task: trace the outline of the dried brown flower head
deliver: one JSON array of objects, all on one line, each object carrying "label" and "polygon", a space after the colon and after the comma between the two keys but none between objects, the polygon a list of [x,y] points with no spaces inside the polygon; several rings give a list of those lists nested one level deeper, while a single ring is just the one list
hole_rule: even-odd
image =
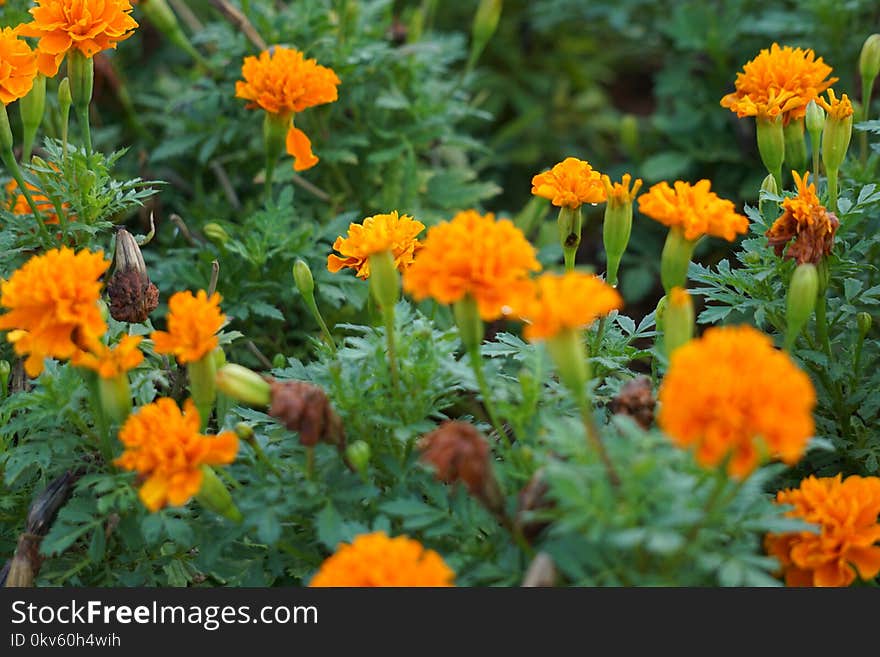
[{"label": "dried brown flower head", "polygon": [[336,445],[340,449],[344,448],[345,436],[342,421],[333,409],[327,395],[320,387],[306,382],[296,381],[272,381],[271,386],[271,400],[269,414],[282,422],[289,430],[299,432],[301,444],[311,447],[320,442]]},{"label": "dried brown flower head", "polygon": [[630,416],[644,429],[649,429],[654,419],[654,413],[656,402],[653,392],[650,378],[646,376],[639,376],[626,382],[621,388],[619,392],[610,402],[609,407],[612,413]]}]

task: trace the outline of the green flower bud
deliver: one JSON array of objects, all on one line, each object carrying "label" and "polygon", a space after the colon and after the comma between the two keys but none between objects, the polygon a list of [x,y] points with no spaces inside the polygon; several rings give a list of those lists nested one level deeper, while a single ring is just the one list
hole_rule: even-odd
[{"label": "green flower bud", "polygon": [[46,97],[46,77],[39,72],[34,79],[31,91],[19,101],[19,108],[23,129],[23,144],[22,161],[29,161],[36,134],[42,122],[44,114]]},{"label": "green flower bud", "polygon": [[756,122],[758,150],[767,171],[775,176],[778,185],[782,187],[781,176],[781,171],[785,156],[785,138],[781,115],[774,119],[758,116]]},{"label": "green flower bud", "polygon": [[314,280],[308,264],[303,259],[297,259],[293,267],[293,277],[300,294],[307,299],[312,298],[314,291]]},{"label": "green flower bud", "polygon": [[687,275],[696,241],[686,239],[682,230],[678,227],[670,227],[661,256],[661,282],[667,294],[675,287],[686,287]]},{"label": "green flower bud", "polygon": [[776,180],[772,174],[768,174],[764,179],[761,186],[761,190],[774,195],[779,196],[779,187]]},{"label": "green flower bud", "polygon": [[873,322],[873,318],[869,313],[865,312],[859,312],[856,317],[858,327],[859,331],[862,336],[866,336],[870,330],[872,326]]},{"label": "green flower bud", "polygon": [[471,295],[467,295],[453,304],[453,311],[455,319],[463,345],[468,352],[478,348],[482,342],[484,334],[484,326],[480,315],[476,301]]},{"label": "green flower bud", "polygon": [[4,399],[8,392],[8,384],[11,373],[11,366],[8,360],[0,360],[0,399]]},{"label": "green flower bud", "polygon": [[851,140],[853,120],[853,114],[852,109],[847,116],[843,116],[844,112],[836,116],[833,112],[829,112],[826,119],[822,137],[822,157],[826,171],[838,171],[845,158]]},{"label": "green flower bud", "polygon": [[578,402],[582,399],[590,374],[589,365],[586,351],[580,331],[566,329],[546,341],[546,345],[562,382],[573,394]]},{"label": "green flower bud", "polygon": [[283,368],[287,364],[287,360],[284,354],[280,353],[276,353],[273,357],[272,361],[272,365],[274,369],[279,369]]},{"label": "green flower bud", "polygon": [[[817,104],[815,100],[811,100],[807,105],[805,122],[807,130],[810,132],[811,136],[815,133],[820,133],[824,127],[825,119],[825,112],[823,108]],[[818,143],[816,145],[818,148]]]},{"label": "green flower bud", "polygon": [[860,54],[859,65],[859,69],[861,77],[867,79],[875,79],[880,73],[880,34],[875,33],[869,36],[864,43]]},{"label": "green flower bud", "polygon": [[217,363],[215,353],[208,353],[199,360],[187,363],[187,369],[189,381],[189,390],[193,401],[199,413],[201,422],[201,430],[205,429],[212,413],[216,397],[217,388],[216,383]]},{"label": "green flower bud", "polygon": [[66,116],[72,103],[72,96],[69,76],[61,80],[58,89],[58,99],[59,105],[62,111],[62,115]]},{"label": "green flower bud", "polygon": [[239,439],[250,444],[255,438],[255,432],[251,426],[244,422],[240,422],[235,425],[234,430]]},{"label": "green flower bud", "polygon": [[806,263],[797,266],[790,281],[786,299],[786,314],[787,326],[785,340],[785,344],[787,351],[793,346],[797,337],[813,313],[817,299],[819,286],[819,278],[816,266],[810,263]]},{"label": "green flower bud", "polygon": [[223,227],[217,223],[211,222],[203,226],[203,232],[207,238],[219,246],[223,246],[227,244],[230,238],[230,237]]},{"label": "green flower bud", "polygon": [[215,379],[217,388],[226,395],[238,401],[257,408],[268,407],[271,401],[271,386],[261,375],[245,367],[231,363],[223,366],[216,373]]},{"label": "green flower bud", "polygon": [[78,49],[72,48],[67,55],[67,69],[73,106],[81,110],[88,107],[92,99],[94,80],[94,62],[91,57],[87,57]]},{"label": "green flower bud", "polygon": [[389,308],[393,308],[400,296],[400,277],[394,262],[394,257],[390,250],[373,254],[369,257],[370,271],[370,288],[374,299],[384,313]]},{"label": "green flower bud", "polygon": [[571,271],[574,267],[576,255],[581,239],[583,221],[582,214],[580,207],[574,209],[563,207],[560,209],[557,221],[560,243],[563,249],[566,271]]},{"label": "green flower bud", "polygon": [[693,302],[690,294],[684,288],[674,287],[668,295],[663,321],[664,341],[664,348],[668,359],[676,349],[690,341],[693,336],[695,317]]},{"label": "green flower bud", "polygon": [[13,135],[11,129],[5,105],[0,110],[0,149],[5,157],[7,153],[11,153],[14,145]]},{"label": "green flower bud", "polygon": [[142,0],[139,4],[141,9],[153,25],[159,30],[166,33],[170,33],[179,28],[179,25],[176,16],[165,0]]},{"label": "green flower bud", "polygon": [[642,183],[641,179],[637,179],[630,190],[631,175],[625,173],[621,183],[612,185],[609,176],[603,175],[601,179],[607,196],[603,229],[603,242],[606,253],[607,263],[606,281],[613,286],[617,286],[617,274],[621,259],[626,249],[631,234],[633,211],[633,201]]},{"label": "green flower bud", "polygon": [[227,488],[220,480],[215,471],[209,465],[202,465],[203,476],[202,485],[195,497],[204,507],[234,522],[238,523],[243,520],[242,515],[235,505]]},{"label": "green flower bud", "polygon": [[360,474],[365,475],[371,458],[371,449],[369,444],[362,440],[356,440],[347,446],[345,453],[346,459]]},{"label": "green flower bud", "polygon": [[759,264],[761,261],[761,256],[759,253],[752,251],[754,252],[748,252],[745,254],[743,259],[745,263],[750,265]]},{"label": "green flower bud", "polygon": [[502,0],[481,0],[474,17],[472,29],[472,37],[471,50],[467,66],[468,70],[472,69],[477,60],[496,30],[502,9]]},{"label": "green flower bud", "polygon": [[807,152],[806,143],[804,137],[804,119],[793,120],[783,127],[784,140],[785,144],[785,162],[788,168],[800,171],[806,168],[807,158]]}]

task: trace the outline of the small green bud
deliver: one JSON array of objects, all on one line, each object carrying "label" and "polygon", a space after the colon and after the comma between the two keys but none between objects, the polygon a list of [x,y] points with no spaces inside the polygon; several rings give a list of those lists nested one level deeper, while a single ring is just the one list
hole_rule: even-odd
[{"label": "small green bud", "polygon": [[58,102],[63,114],[66,114],[72,104],[72,96],[69,77],[65,77],[60,81],[58,89]]},{"label": "small green bud", "polygon": [[400,296],[400,277],[395,265],[393,254],[388,250],[373,254],[369,257],[370,273],[370,287],[373,297],[383,312],[388,308],[393,308]]},{"label": "small green bud", "polygon": [[606,192],[606,204],[603,229],[603,244],[606,252],[607,266],[606,281],[613,286],[617,286],[617,274],[620,262],[629,242],[632,227],[633,209],[633,201],[643,182],[638,178],[630,189],[631,178],[630,174],[624,174],[621,184],[612,184],[608,175],[603,175],[601,179]]},{"label": "small green bud", "polygon": [[255,439],[255,432],[251,426],[244,422],[239,422],[234,426],[234,431],[241,441],[249,443]]},{"label": "small green bud", "polygon": [[284,354],[280,353],[276,353],[273,357],[272,362],[273,368],[278,369],[284,368],[287,363],[287,360]]},{"label": "small green bud", "polygon": [[204,225],[202,230],[206,237],[214,243],[220,246],[223,246],[227,244],[230,238],[229,234],[225,230],[220,224],[212,222]]},{"label": "small green bud", "polygon": [[743,259],[745,263],[750,265],[759,264],[761,261],[761,255],[757,252],[752,251],[745,254]]},{"label": "small green bud", "polygon": [[781,186],[781,170],[785,157],[785,138],[781,115],[774,119],[759,116],[756,121],[758,149],[763,163],[768,171],[776,177],[777,183]]},{"label": "small green bud", "polygon": [[873,322],[873,318],[869,313],[865,312],[859,312],[856,317],[858,327],[859,331],[862,336],[866,336],[870,330],[872,326]]},{"label": "small green bud", "polygon": [[261,375],[241,365],[231,363],[225,365],[218,370],[215,377],[217,388],[226,395],[238,401],[254,407],[268,407],[271,401],[271,386]]},{"label": "small green bud", "polygon": [[201,488],[195,497],[204,507],[238,524],[243,518],[241,513],[235,505],[228,490],[211,467],[203,464],[202,469],[203,476]]},{"label": "small green bud", "polygon": [[663,323],[664,339],[664,348],[668,359],[676,349],[689,342],[693,336],[695,318],[693,302],[690,294],[684,288],[675,287],[668,294]]},{"label": "small green bud", "polygon": [[474,17],[472,29],[472,41],[468,64],[468,69],[470,70],[495,32],[499,21],[502,9],[502,0],[481,0]]},{"label": "small green bud", "polygon": [[880,34],[875,33],[869,36],[864,43],[860,54],[859,65],[860,76],[867,79],[875,79],[880,73]]},{"label": "small green bud", "polygon": [[779,187],[775,178],[772,174],[768,174],[764,179],[761,186],[761,190],[774,195],[779,196]]},{"label": "small green bud", "polygon": [[293,267],[293,277],[300,294],[307,299],[312,298],[314,291],[314,280],[308,264],[303,259],[297,259]]},{"label": "small green bud", "polygon": [[846,156],[852,136],[853,114],[837,117],[830,111],[826,118],[822,139],[822,158],[826,171],[838,171]]},{"label": "small green bud", "polygon": [[484,327],[476,301],[472,296],[468,294],[463,298],[453,304],[453,313],[463,345],[468,352],[478,348],[482,342],[484,334]]},{"label": "small green bud", "polygon": [[688,271],[696,241],[686,239],[682,230],[678,227],[670,227],[661,256],[661,282],[667,294],[675,287],[685,287]]},{"label": "small green bud", "polygon": [[786,299],[786,315],[787,325],[785,342],[787,350],[792,347],[797,337],[813,313],[818,295],[819,283],[818,271],[815,265],[808,263],[798,265],[793,274],[789,286]]},{"label": "small green bud", "polygon": [[159,30],[166,33],[172,33],[179,28],[178,22],[174,13],[165,0],[143,0],[139,3],[141,9],[153,25]]},{"label": "small green bud", "polygon": [[811,135],[815,133],[820,133],[824,127],[825,119],[826,115],[824,110],[815,100],[811,100],[806,109],[806,117],[805,121],[807,129]]},{"label": "small green bud", "polygon": [[346,446],[345,455],[349,463],[361,474],[365,476],[371,457],[371,449],[369,444],[362,440],[357,440]]}]

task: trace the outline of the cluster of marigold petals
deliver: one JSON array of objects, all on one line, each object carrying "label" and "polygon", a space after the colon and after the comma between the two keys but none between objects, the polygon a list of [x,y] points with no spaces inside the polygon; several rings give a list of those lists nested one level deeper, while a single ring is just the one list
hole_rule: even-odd
[{"label": "cluster of marigold petals", "polygon": [[563,274],[545,273],[531,282],[528,291],[513,302],[513,313],[525,321],[524,335],[528,341],[535,341],[552,338],[566,330],[579,330],[587,327],[600,317],[622,307],[623,301],[618,291],[595,275],[574,271]]},{"label": "cluster of marigold petals", "polygon": [[6,281],[0,282],[0,306],[9,309],[7,313],[0,315],[0,330],[8,330],[7,340],[13,344],[16,354],[27,355],[25,370],[29,376],[36,377],[42,372],[44,357],[68,359],[84,347],[97,342],[107,329],[98,304],[102,286],[99,280],[111,263],[99,252],[94,253],[84,249],[76,253],[70,248],[62,247],[31,258]]},{"label": "cluster of marigold petals", "polygon": [[0,30],[0,101],[5,106],[27,95],[32,88],[34,79],[38,71],[37,56],[23,39],[19,39],[17,28],[5,27]]},{"label": "cluster of marigold petals", "polygon": [[[43,223],[48,225],[61,223],[57,214],[56,214],[54,205],[50,199],[46,196],[34,185],[30,183],[25,183],[37,208],[41,213]],[[7,183],[5,189],[9,202],[8,208],[13,213],[20,216],[27,215],[32,215],[32,210],[24,194],[20,193],[18,183],[14,179]],[[65,209],[69,208],[69,204],[65,203],[62,207]]]},{"label": "cluster of marigold petals", "polygon": [[200,491],[203,479],[202,465],[223,465],[234,461],[238,448],[238,437],[232,432],[223,432],[214,437],[199,434],[200,421],[199,414],[191,400],[186,401],[183,412],[171,398],[160,398],[155,402],[142,407],[128,418],[120,430],[119,438],[126,450],[115,462],[121,468],[139,473],[145,480],[139,490],[139,496],[149,511],[156,511],[167,505],[181,506]]},{"label": "cluster of marigold petals", "polygon": [[457,213],[450,221],[441,223],[429,229],[421,250],[412,265],[403,273],[403,289],[417,301],[431,297],[442,304],[452,304],[469,295],[476,301],[481,318],[486,321],[498,319],[514,299],[527,292],[529,288],[529,274],[540,270],[535,250],[522,233],[509,219],[495,220],[493,213],[482,215],[473,209]]},{"label": "cluster of marigold petals", "polygon": [[812,410],[816,402],[816,395],[809,377],[796,366],[786,353],[775,349],[769,337],[750,326],[711,327],[700,338],[692,340],[672,352],[669,368],[659,390],[660,410],[658,424],[678,447],[695,449],[695,458],[704,467],[714,467],[729,457],[727,468],[732,477],[745,477],[768,458],[778,458],[790,465],[800,459],[814,430]]},{"label": "cluster of marigold petals", "polygon": [[606,192],[601,180],[601,174],[593,169],[588,162],[573,157],[569,157],[546,171],[535,175],[532,179],[532,194],[541,197],[549,199],[554,206],[575,209],[586,203],[597,203],[606,201]]},{"label": "cluster of marigold petals", "polygon": [[721,99],[721,106],[728,108],[742,116],[756,115],[757,111],[771,112],[770,117],[781,113],[786,124],[791,120],[796,120],[804,117],[807,105],[835,82],[837,78],[828,78],[833,69],[810,49],[793,48],[789,46],[781,47],[775,43],[768,49],[762,49],[756,57],[744,65],[743,71],[737,74],[735,92],[728,94]]},{"label": "cluster of marigold petals", "polygon": [[748,229],[748,218],[736,212],[733,202],[720,197],[711,190],[710,180],[703,179],[694,184],[677,180],[672,188],[666,181],[655,184],[645,193],[638,197],[639,211],[644,214],[669,227],[679,227],[687,240],[695,240],[704,235],[709,235],[733,241],[738,234],[745,234]]},{"label": "cluster of marigold petals", "polygon": [[776,255],[781,257],[786,246],[793,240],[784,257],[795,260],[798,264],[811,263],[816,264],[825,256],[830,254],[834,241],[834,237],[839,226],[839,220],[835,214],[827,210],[820,202],[814,184],[809,182],[809,172],[804,173],[802,177],[797,171],[791,171],[798,190],[797,196],[784,199],[782,205],[784,211],[765,233],[769,244],[774,247]]},{"label": "cluster of marigold petals", "polygon": [[816,102],[826,111],[829,118],[838,120],[842,120],[854,114],[854,109],[846,93],[845,93],[838,99],[833,89],[828,89],[827,93],[828,97],[827,101],[819,95]]},{"label": "cluster of marigold petals", "polygon": [[606,202],[611,206],[621,206],[632,203],[637,196],[643,184],[642,178],[633,180],[631,174],[627,173],[622,176],[621,182],[612,182],[609,176],[604,174],[600,176],[601,183],[606,193]]},{"label": "cluster of marigold petals", "polygon": [[390,538],[383,532],[357,535],[350,544],[341,543],[334,554],[325,560],[310,582],[310,587],[454,587],[454,573],[436,552],[426,548],[419,542],[404,536]]},{"label": "cluster of marigold petals", "polygon": [[157,353],[174,355],[180,365],[198,361],[218,346],[217,333],[226,321],[226,317],[218,307],[222,297],[216,292],[209,297],[204,290],[199,290],[196,296],[189,291],[176,292],[168,301],[169,313],[167,319],[167,331],[153,331],[150,336],[154,344],[154,348]]},{"label": "cluster of marigold petals", "polygon": [[125,335],[114,347],[110,347],[102,342],[95,343],[88,351],[80,351],[74,354],[71,360],[73,365],[81,367],[95,371],[103,379],[113,379],[140,365],[144,357],[139,348],[143,336]]},{"label": "cluster of marigold petals", "polygon": [[399,215],[396,210],[388,214],[375,215],[364,219],[361,224],[350,223],[347,237],[338,236],[332,247],[344,257],[333,254],[328,255],[327,267],[330,272],[335,273],[346,267],[355,270],[358,278],[367,279],[370,274],[369,257],[387,251],[392,253],[397,271],[405,271],[413,262],[422,245],[417,236],[426,228],[423,223],[407,215]]},{"label": "cluster of marigold petals", "polygon": [[834,477],[818,478],[812,475],[803,480],[798,488],[778,491],[776,503],[794,506],[785,515],[818,525],[820,532],[808,531],[769,534],[764,538],[767,552],[780,560],[787,586],[846,587],[853,582],[857,574],[863,580],[873,580],[880,572],[880,478],[852,475],[845,479],[839,474]]}]

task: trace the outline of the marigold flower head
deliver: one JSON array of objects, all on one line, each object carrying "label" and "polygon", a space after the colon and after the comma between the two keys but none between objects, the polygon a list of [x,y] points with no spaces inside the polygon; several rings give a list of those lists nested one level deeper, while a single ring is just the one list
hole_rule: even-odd
[{"label": "marigold flower head", "polygon": [[788,243],[793,240],[784,257],[794,259],[798,264],[811,263],[816,264],[825,256],[829,255],[833,247],[835,233],[840,223],[836,215],[828,210],[820,203],[814,184],[809,183],[809,171],[800,176],[796,171],[791,171],[798,190],[798,196],[784,199],[782,205],[784,212],[765,233],[769,244],[774,247],[776,255],[781,257]]},{"label": "marigold flower head", "polygon": [[441,223],[429,229],[423,246],[413,264],[403,274],[403,289],[418,301],[431,297],[442,304],[452,304],[470,294],[476,302],[481,318],[486,321],[498,319],[513,300],[529,289],[528,273],[540,270],[535,250],[522,233],[509,219],[495,220],[493,213],[482,215],[473,210],[466,210],[455,215],[451,221]]},{"label": "marigold flower head", "polygon": [[233,432],[225,431],[213,438],[199,433],[200,417],[192,400],[186,400],[183,413],[173,399],[161,398],[155,402],[142,407],[128,418],[120,430],[119,437],[126,450],[114,463],[123,469],[138,472],[145,480],[139,491],[140,498],[150,511],[156,511],[167,505],[178,506],[183,505],[200,490],[203,479],[202,465],[225,465],[233,461],[238,450],[238,438]]},{"label": "marigold flower head", "polygon": [[18,29],[9,27],[0,29],[0,101],[5,106],[27,95],[32,88],[34,79],[38,71],[37,62],[37,56],[23,39],[18,38]]},{"label": "marigold flower head", "polygon": [[340,257],[335,254],[328,255],[327,267],[330,272],[335,273],[346,267],[355,269],[359,278],[366,279],[370,276],[369,256],[389,250],[394,257],[395,266],[400,271],[405,271],[414,261],[414,256],[422,246],[417,237],[425,228],[423,223],[407,215],[398,215],[397,210],[388,214],[374,215],[363,220],[362,224],[350,223],[347,238],[339,236],[334,243],[333,248],[345,257]]},{"label": "marigold flower head", "polygon": [[155,352],[162,354],[173,354],[181,365],[198,361],[218,346],[217,334],[227,318],[218,307],[222,297],[216,292],[209,297],[204,290],[199,290],[196,296],[189,291],[176,292],[168,301],[169,313],[167,320],[168,331],[153,331],[150,336],[154,343]]},{"label": "marigold flower head", "polygon": [[115,49],[118,43],[130,37],[138,24],[130,15],[133,9],[129,0],[36,0],[36,6],[30,10],[34,21],[19,27],[21,35],[39,38],[38,50],[46,56],[47,61],[55,61],[55,70],[46,75],[54,75],[63,56],[74,48],[78,50],[89,59],[102,50]]},{"label": "marigold flower head", "polygon": [[812,475],[802,481],[799,488],[779,491],[776,500],[777,504],[788,504],[795,507],[785,514],[790,517],[799,518],[819,526],[819,533],[809,531],[769,534],[764,538],[767,552],[780,560],[787,586],[846,587],[855,580],[856,574],[863,580],[871,580],[880,573],[880,478],[852,475],[845,479],[839,474],[834,477],[818,478]]},{"label": "marigold flower head", "polygon": [[[48,225],[60,223],[59,218],[55,211],[54,205],[50,199],[46,196],[34,185],[30,183],[25,184],[30,193],[32,198],[41,214],[44,223]],[[6,184],[5,190],[9,199],[8,209],[13,213],[20,216],[28,215],[32,215],[32,211],[24,195],[19,190],[18,182],[13,179]],[[64,203],[63,208],[68,208],[70,204]]]},{"label": "marigold flower head", "polygon": [[550,199],[553,205],[573,209],[580,207],[584,203],[595,203],[604,202],[606,198],[605,191],[601,181],[601,174],[593,169],[589,163],[573,157],[569,157],[546,171],[535,175],[532,179],[532,194],[545,198]]},{"label": "marigold flower head", "polygon": [[115,347],[110,347],[99,341],[93,345],[89,351],[80,351],[74,354],[71,361],[75,366],[83,367],[97,372],[102,379],[113,379],[140,365],[144,358],[139,346],[143,336],[125,335]]},{"label": "marigold flower head", "polygon": [[745,326],[709,328],[701,337],[681,346],[672,353],[669,368],[659,390],[660,412],[658,418],[659,425],[677,446],[684,448],[694,446],[696,460],[703,466],[712,467],[720,463],[729,455],[728,471],[732,476],[746,477],[767,457],[779,458],[789,465],[801,458],[815,428],[811,412],[817,399],[811,381],[784,352],[775,349],[769,337],[753,328]]},{"label": "marigold flower head", "polygon": [[310,582],[310,587],[448,587],[454,585],[454,573],[446,564],[438,553],[423,546],[417,541],[404,536],[389,538],[383,531],[356,536],[350,545],[341,543],[334,554],[325,560]]},{"label": "marigold flower head", "polygon": [[828,89],[827,93],[828,97],[827,101],[819,95],[816,102],[827,112],[827,116],[833,119],[842,120],[854,114],[854,109],[846,93],[844,93],[840,99],[837,98],[833,89]]},{"label": "marigold flower head", "polygon": [[525,321],[524,335],[529,342],[551,338],[566,330],[579,330],[587,327],[600,317],[622,307],[623,301],[617,290],[595,275],[575,271],[562,274],[545,273],[532,282],[530,292],[524,295],[514,303],[514,313]]},{"label": "marigold flower head", "polygon": [[99,279],[110,265],[101,252],[93,253],[85,249],[76,253],[70,248],[62,247],[31,258],[6,281],[0,282],[0,305],[10,311],[0,316],[0,330],[9,330],[7,340],[13,344],[16,354],[27,355],[25,370],[29,376],[36,377],[42,372],[44,357],[68,359],[83,348],[94,343],[108,330],[98,304],[102,285]]},{"label": "marigold flower head", "polygon": [[438,428],[426,434],[419,440],[417,445],[421,452],[420,460],[434,467],[438,480],[451,484],[461,480],[472,494],[478,497],[483,497],[488,480],[492,479],[489,444],[483,435],[471,424],[460,421],[444,421]]},{"label": "marigold flower head", "polygon": [[780,46],[775,43],[768,49],[762,49],[756,57],[744,65],[742,72],[738,73],[735,85],[735,92],[728,94],[721,99],[721,106],[729,108],[740,116],[754,115],[750,107],[764,108],[771,112],[774,107],[782,113],[784,123],[804,117],[808,103],[833,84],[838,78],[828,78],[832,71],[831,67],[824,63],[821,57],[817,58],[813,50]]},{"label": "marigold flower head", "polygon": [[733,241],[737,234],[745,234],[748,229],[748,219],[735,211],[735,206],[731,201],[721,198],[710,190],[711,184],[709,180],[702,179],[693,185],[687,182],[675,181],[674,188],[664,181],[656,184],[638,198],[640,212],[669,227],[680,226],[686,239],[695,240],[704,235],[709,235]]}]

